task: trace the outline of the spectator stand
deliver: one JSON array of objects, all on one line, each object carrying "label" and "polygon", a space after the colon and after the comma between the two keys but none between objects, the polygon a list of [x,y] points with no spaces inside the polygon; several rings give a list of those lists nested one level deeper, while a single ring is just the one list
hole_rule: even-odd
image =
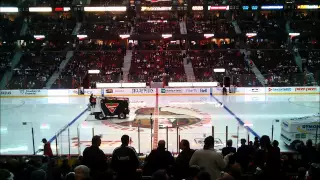
[{"label": "spectator stand", "polygon": [[31,14],[28,18],[28,30],[30,35],[63,35],[67,36],[72,34],[73,29],[75,28],[76,24],[75,18],[72,16],[70,12],[53,12],[51,13],[35,13]]},{"label": "spectator stand", "polygon": [[93,6],[126,6],[128,5],[128,1],[124,0],[91,0],[91,1],[90,5]]},{"label": "spectator stand", "polygon": [[164,11],[166,12],[158,11],[141,11],[140,14],[139,18],[136,18],[135,23],[134,35],[135,34],[161,34],[180,34],[180,26],[178,22],[178,19],[174,13],[170,11]]},{"label": "spectator stand", "polygon": [[[78,43],[78,48],[73,57],[62,71],[60,76],[53,85],[53,87],[58,88],[77,88],[81,85],[85,87],[94,87],[97,82],[103,83],[104,82],[119,82],[121,79],[121,73],[123,66],[125,52],[126,50],[125,46],[126,40],[107,40],[89,39],[87,40],[80,40]],[[93,74],[88,74],[88,70],[99,70],[99,73]]]},{"label": "spectator stand", "polygon": [[132,19],[128,18],[127,14],[124,12],[87,12],[85,15],[85,22],[83,22],[81,28],[79,32],[79,34],[83,34],[87,35],[92,38],[98,38],[112,36],[116,36],[113,38],[118,38],[120,34],[130,34],[131,32],[131,28],[133,23]]},{"label": "spectator stand", "polygon": [[182,82],[186,81],[186,77],[183,60],[183,55],[181,49],[181,40],[166,39],[162,39],[157,41],[139,41],[134,47],[134,49],[128,78],[130,82],[166,82],[173,81]]},{"label": "spectator stand", "polygon": [[205,19],[205,16],[203,12],[198,12],[194,11],[192,16],[187,19],[187,28],[188,34],[210,34],[212,33],[220,37],[220,36],[224,37],[229,36],[227,37],[232,37],[236,35],[234,28],[232,24],[227,17],[228,17],[227,12],[223,11],[209,11],[207,16]]}]

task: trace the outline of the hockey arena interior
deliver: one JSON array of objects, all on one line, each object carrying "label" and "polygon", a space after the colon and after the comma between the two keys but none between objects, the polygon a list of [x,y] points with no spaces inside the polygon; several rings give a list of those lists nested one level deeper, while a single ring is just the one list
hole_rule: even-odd
[{"label": "hockey arena interior", "polygon": [[[290,179],[309,180],[320,179],[320,33],[320,1],[316,0],[0,0],[0,180],[36,180],[42,175],[42,180],[61,180],[66,179],[87,180],[114,179],[213,180]],[[133,167],[132,160],[137,159],[138,164]]]}]

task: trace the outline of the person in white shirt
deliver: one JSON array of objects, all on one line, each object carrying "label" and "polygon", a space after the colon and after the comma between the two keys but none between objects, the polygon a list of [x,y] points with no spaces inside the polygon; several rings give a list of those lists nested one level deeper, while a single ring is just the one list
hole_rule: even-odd
[{"label": "person in white shirt", "polygon": [[207,136],[204,141],[204,145],[203,149],[197,150],[193,155],[189,163],[190,166],[198,165],[202,170],[209,173],[211,177],[211,180],[215,180],[219,178],[221,175],[221,170],[223,170],[226,166],[227,165],[229,160],[229,156],[233,155],[233,153],[231,153],[223,158],[221,154],[216,152],[214,148],[214,138],[211,136]]}]

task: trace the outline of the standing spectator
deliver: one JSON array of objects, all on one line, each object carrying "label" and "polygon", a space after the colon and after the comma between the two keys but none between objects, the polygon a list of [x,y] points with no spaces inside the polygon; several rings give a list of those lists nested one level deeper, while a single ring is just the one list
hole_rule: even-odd
[{"label": "standing spectator", "polygon": [[111,165],[113,169],[117,174],[117,180],[122,180],[131,179],[133,180],[137,178],[136,171],[139,166],[139,162],[137,154],[134,148],[129,146],[129,139],[130,139],[128,135],[123,135],[121,138],[122,146],[118,147],[113,151]]},{"label": "standing spectator", "polygon": [[276,140],[274,140],[272,146],[273,144],[273,146],[275,153],[276,158],[280,160],[281,156],[280,152],[280,148],[277,146],[279,146],[279,142]]},{"label": "standing spectator", "polygon": [[246,145],[246,141],[245,139],[241,139],[241,147],[238,148],[237,154],[237,158],[236,158],[238,163],[241,165],[242,169],[244,169],[244,170],[248,167],[250,154],[250,148]]},{"label": "standing spectator", "polygon": [[158,143],[158,148],[154,150],[152,150],[150,154],[146,157],[145,162],[145,168],[144,166],[145,173],[146,175],[150,175],[157,171],[157,170],[164,169],[168,171],[170,166],[172,166],[174,163],[174,158],[170,152],[166,150],[165,146],[165,142],[164,140],[160,140]]},{"label": "standing spectator", "polygon": [[79,165],[81,166],[78,166],[74,169],[75,173],[75,180],[88,180],[92,179],[90,177],[90,170],[87,166],[83,165]]},{"label": "standing spectator", "polygon": [[51,147],[50,142],[48,142],[44,137],[42,140],[43,144],[44,142],[44,147],[41,151],[45,152],[43,154],[44,156],[53,157],[53,155]]},{"label": "standing spectator", "polygon": [[183,139],[180,143],[180,146],[179,146],[182,151],[181,152],[176,159],[175,165],[176,177],[174,177],[178,180],[179,179],[185,179],[185,178],[190,176],[189,165],[190,160],[192,156],[195,151],[192,149],[190,149],[190,144],[188,140]]},{"label": "standing spectator", "polygon": [[193,155],[191,159],[189,164],[190,166],[195,165],[200,166],[200,168],[209,173],[211,177],[211,180],[215,180],[220,177],[221,171],[221,170],[225,168],[228,161],[229,156],[226,156],[224,160],[221,154],[217,153],[214,149],[214,137],[210,136],[204,139],[204,145],[203,149],[197,150]]},{"label": "standing spectator", "polygon": [[312,140],[310,139],[309,138],[306,142],[306,146],[308,157],[308,159],[307,159],[309,163],[311,162],[315,162],[314,159],[316,155],[316,148],[314,147],[313,146]]},{"label": "standing spectator", "polygon": [[107,166],[104,153],[99,147],[101,144],[101,137],[99,136],[94,136],[92,139],[92,144],[91,146],[86,148],[83,152],[83,164],[90,168],[92,174],[94,174],[98,172],[105,171],[107,167]]},{"label": "standing spectator", "polygon": [[226,144],[227,144],[227,147],[224,147],[222,150],[222,155],[225,156],[231,153],[236,153],[236,148],[234,147],[232,147],[233,142],[231,141],[233,140],[228,140]]},{"label": "standing spectator", "polygon": [[259,149],[260,145],[259,139],[260,138],[256,137],[254,139],[254,144],[253,144],[255,148],[255,149]]},{"label": "standing spectator", "polygon": [[268,178],[275,178],[278,174],[280,170],[280,159],[277,158],[279,158],[276,154],[275,148],[272,147],[271,142],[269,136],[263,135],[260,140],[260,144],[261,148],[256,152],[255,163],[257,166],[258,167],[263,170],[265,174],[269,176]]}]

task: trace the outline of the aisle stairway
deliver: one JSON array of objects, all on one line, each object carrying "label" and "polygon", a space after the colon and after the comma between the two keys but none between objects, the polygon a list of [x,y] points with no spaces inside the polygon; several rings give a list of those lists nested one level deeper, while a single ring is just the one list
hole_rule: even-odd
[{"label": "aisle stairway", "polygon": [[10,81],[13,75],[13,71],[11,71],[16,67],[17,63],[18,65],[23,54],[21,50],[20,50],[16,52],[15,53],[12,60],[11,65],[12,63],[12,70],[8,70],[6,72],[1,80],[0,85],[0,89],[5,89],[6,84]]},{"label": "aisle stairway", "polygon": [[81,22],[77,22],[75,28],[73,30],[72,35],[78,35],[79,30],[81,29],[82,23]]},{"label": "aisle stairway", "polygon": [[59,67],[59,70],[55,71],[49,79],[46,84],[46,88],[50,89],[52,85],[59,77],[61,73],[62,69],[66,68],[65,67],[68,63],[70,59],[72,59],[74,52],[75,51],[68,51],[66,55],[66,59],[62,61]]},{"label": "aisle stairway", "polygon": [[242,54],[243,52],[245,55],[244,61],[246,61],[246,64],[251,64],[251,66],[249,66],[251,70],[255,75],[259,81],[262,85],[263,86],[265,86],[265,79],[261,72],[260,71],[256,66],[253,61],[252,62],[248,56],[247,57],[248,52],[244,49],[240,49],[240,53]]},{"label": "aisle stairway", "polygon": [[127,50],[126,52],[126,56],[124,56],[124,62],[122,70],[123,72],[123,80],[124,82],[128,82],[128,77],[131,64],[132,54],[132,50]]},{"label": "aisle stairway", "polygon": [[180,28],[180,33],[185,35],[186,34],[187,34],[186,22],[185,21],[181,21],[179,22]]},{"label": "aisle stairway", "polygon": [[[184,68],[187,78],[187,82],[193,82],[195,79],[195,77],[191,61],[188,65],[187,62],[188,61],[184,60]],[[181,52],[184,54],[187,52],[184,50]]]},{"label": "aisle stairway", "polygon": [[[292,42],[291,38],[289,36],[287,43],[289,48],[292,52],[293,56],[294,54],[294,59],[296,64],[301,72],[306,72],[305,79],[307,79],[308,84],[316,85],[317,84],[313,74],[310,72],[309,72],[307,68],[303,69],[303,64],[302,59],[298,50],[298,46],[297,48]],[[287,20],[285,25],[286,31],[288,34],[292,32],[293,32],[290,27],[290,20]],[[294,50],[297,49],[297,51]]]}]

